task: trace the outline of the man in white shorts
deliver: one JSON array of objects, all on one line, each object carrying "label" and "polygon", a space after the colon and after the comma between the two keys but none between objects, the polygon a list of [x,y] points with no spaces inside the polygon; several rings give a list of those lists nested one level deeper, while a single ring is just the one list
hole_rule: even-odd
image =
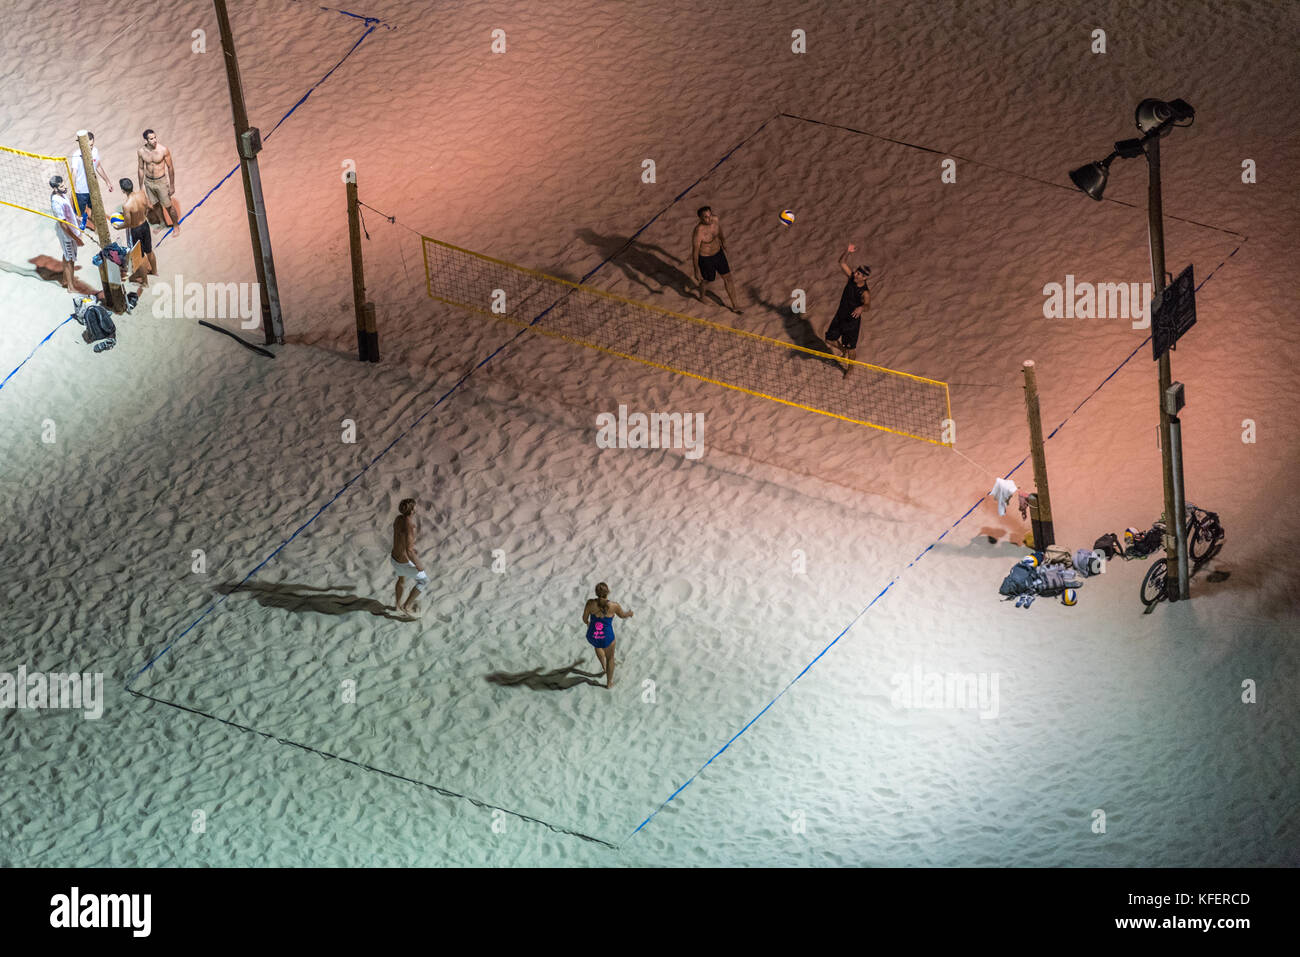
[{"label": "man in white shorts", "polygon": [[[414,617],[418,614],[417,599],[422,588],[427,586],[428,577],[415,551],[415,542],[418,531],[418,521],[415,516],[416,503],[414,499],[404,499],[399,504],[399,514],[393,524],[393,546],[390,555],[390,564],[399,576],[396,585],[396,599],[395,610]],[[411,578],[413,587],[407,601],[403,603],[404,581]]]},{"label": "man in white shorts", "polygon": [[60,175],[55,175],[48,181],[52,191],[51,198],[51,213],[55,220],[55,229],[61,245],[63,270],[65,285],[69,292],[74,292],[74,267],[78,247],[84,245],[75,227],[75,213],[68,197],[68,185]]},{"label": "man in white shorts", "polygon": [[[82,156],[79,148],[67,158],[74,180],[74,190],[81,213],[80,226],[84,231],[89,215],[92,211],[90,189]],[[94,145],[94,134],[88,132],[87,137],[91,148],[92,162],[95,172],[106,184],[109,192],[113,192],[113,187],[110,179],[100,160],[98,149]]]}]

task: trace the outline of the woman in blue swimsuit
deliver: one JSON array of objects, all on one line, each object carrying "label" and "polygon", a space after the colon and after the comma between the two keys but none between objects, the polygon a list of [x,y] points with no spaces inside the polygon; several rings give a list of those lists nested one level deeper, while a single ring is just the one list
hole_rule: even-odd
[{"label": "woman in blue swimsuit", "polygon": [[583,623],[588,626],[587,640],[596,650],[596,654],[606,676],[606,688],[611,688],[614,669],[614,643],[615,639],[612,623],[613,615],[623,619],[632,617],[633,612],[629,610],[625,611],[619,604],[608,600],[609,588],[606,583],[600,582],[595,586],[596,598],[587,600],[582,617]]}]

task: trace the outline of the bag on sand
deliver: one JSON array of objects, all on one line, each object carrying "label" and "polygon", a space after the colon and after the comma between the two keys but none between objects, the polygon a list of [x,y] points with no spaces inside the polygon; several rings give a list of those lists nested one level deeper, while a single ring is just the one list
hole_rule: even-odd
[{"label": "bag on sand", "polygon": [[116,329],[110,312],[90,297],[84,297],[77,300],[73,318],[85,327],[82,334],[83,341],[87,343],[96,343],[94,351],[101,352],[112,347],[115,343]]},{"label": "bag on sand", "polygon": [[1098,550],[1078,549],[1074,554],[1072,563],[1074,568],[1084,577],[1090,577],[1101,572],[1103,558]]},{"label": "bag on sand", "polygon": [[1033,592],[1034,569],[1024,564],[1017,564],[1005,578],[999,589],[999,594],[1006,596],[1013,596]]},{"label": "bag on sand", "polygon": [[1068,587],[1077,587],[1082,584],[1081,577],[1076,569],[1051,566],[1039,569],[1039,573],[1034,580],[1034,589],[1039,596],[1058,595]]},{"label": "bag on sand", "polygon": [[1096,540],[1092,550],[1103,553],[1108,560],[1118,555],[1122,556],[1123,552],[1118,536],[1114,533],[1107,533]]},{"label": "bag on sand", "polygon": [[1125,557],[1132,557],[1145,558],[1162,547],[1165,527],[1163,522],[1157,521],[1151,528],[1144,532],[1131,528],[1125,531],[1126,546]]},{"label": "bag on sand", "polygon": [[1057,545],[1050,545],[1041,554],[1041,559],[1043,563],[1049,565],[1053,564],[1070,565],[1072,557],[1068,549]]}]

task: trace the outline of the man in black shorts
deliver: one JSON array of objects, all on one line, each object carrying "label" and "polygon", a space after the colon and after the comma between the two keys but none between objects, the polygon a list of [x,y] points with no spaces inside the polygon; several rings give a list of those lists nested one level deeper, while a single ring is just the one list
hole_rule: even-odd
[{"label": "man in black shorts", "polygon": [[842,294],[839,306],[825,333],[825,340],[831,349],[849,360],[855,359],[862,316],[869,307],[870,295],[867,280],[870,274],[870,267],[863,265],[851,270],[847,262],[848,255],[857,249],[850,243],[839,259],[838,265],[848,278]]},{"label": "man in black shorts", "polygon": [[123,178],[118,182],[125,196],[122,211],[124,224],[121,228],[127,230],[127,240],[125,244],[129,252],[138,241],[148,264],[141,280],[141,289],[147,287],[148,276],[157,273],[156,261],[152,245],[152,236],[148,220],[149,200],[144,191],[135,191],[133,182],[128,178]]},{"label": "man in black shorts", "polygon": [[729,265],[725,254],[724,239],[718,216],[707,205],[697,210],[700,222],[694,227],[691,257],[697,289],[695,294],[700,301],[704,302],[704,284],[712,281],[720,274],[723,278],[732,311],[738,314],[742,311],[737,305]]}]

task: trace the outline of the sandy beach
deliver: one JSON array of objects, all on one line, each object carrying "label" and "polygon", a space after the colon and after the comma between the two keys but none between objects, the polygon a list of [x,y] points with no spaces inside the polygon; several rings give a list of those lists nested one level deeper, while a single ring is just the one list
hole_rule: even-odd
[{"label": "sandy beach", "polygon": [[[82,342],[64,288],[33,273],[33,257],[60,255],[51,220],[0,205],[0,428],[0,671],[101,674],[103,717],[47,708],[1,708],[0,864],[11,866],[1293,866],[1298,862],[1296,461],[1292,264],[1300,220],[1299,8],[1273,3],[1007,4],[659,4],[655,8],[582,0],[498,7],[375,0],[357,16],[290,0],[230,3],[274,246],[286,340],[269,360],[145,296],[103,355]],[[873,271],[859,360],[948,383],[957,436],[953,449],[842,421],[529,332],[429,298],[421,235],[663,309],[800,345],[825,332],[845,282],[836,260],[848,242]],[[100,18],[55,2],[91,51],[149,15],[170,40],[150,62],[51,101],[42,76],[59,51],[33,18],[5,33],[0,145],[61,156],[89,126],[112,181],[135,174],[140,131],[151,126],[175,156],[181,233],[156,232],[158,285],[256,282],[214,15],[207,4],[110,3]],[[1197,321],[1171,358],[1187,396],[1182,438],[1188,500],[1220,514],[1228,538],[1192,581],[1192,600],[1143,609],[1138,588],[1152,560],[1112,561],[1070,607],[1046,597],[1021,610],[997,594],[1030,524],[987,496],[998,476],[1032,489],[1021,363],[1037,365],[1057,541],[1072,550],[1161,516],[1156,372],[1147,335],[1130,317],[1044,318],[1048,283],[1149,283],[1145,162],[1116,160],[1102,203],[1072,189],[1067,173],[1134,135],[1133,109],[1143,97],[1186,98],[1197,119],[1161,144],[1167,271],[1195,267]],[[598,447],[597,416],[627,410],[700,415],[702,451]],[[703,204],[720,213],[743,313],[690,295],[691,233]],[[364,210],[366,287],[376,307],[382,362],[357,362],[343,171],[355,168]],[[399,500],[420,501],[420,550],[431,581],[415,622],[395,614],[388,552]],[[599,580],[636,616],[616,623],[617,681],[605,691],[580,615]],[[931,674],[980,676],[997,695],[981,707],[898,707],[898,688]],[[792,357],[789,383],[841,372],[832,362]],[[726,333],[700,331],[682,355],[706,355]],[[261,329],[203,316],[259,345]],[[1089,52],[1095,28],[1107,31],[1107,53]],[[77,276],[97,286],[87,246]],[[122,79],[153,91],[124,99]]]}]

